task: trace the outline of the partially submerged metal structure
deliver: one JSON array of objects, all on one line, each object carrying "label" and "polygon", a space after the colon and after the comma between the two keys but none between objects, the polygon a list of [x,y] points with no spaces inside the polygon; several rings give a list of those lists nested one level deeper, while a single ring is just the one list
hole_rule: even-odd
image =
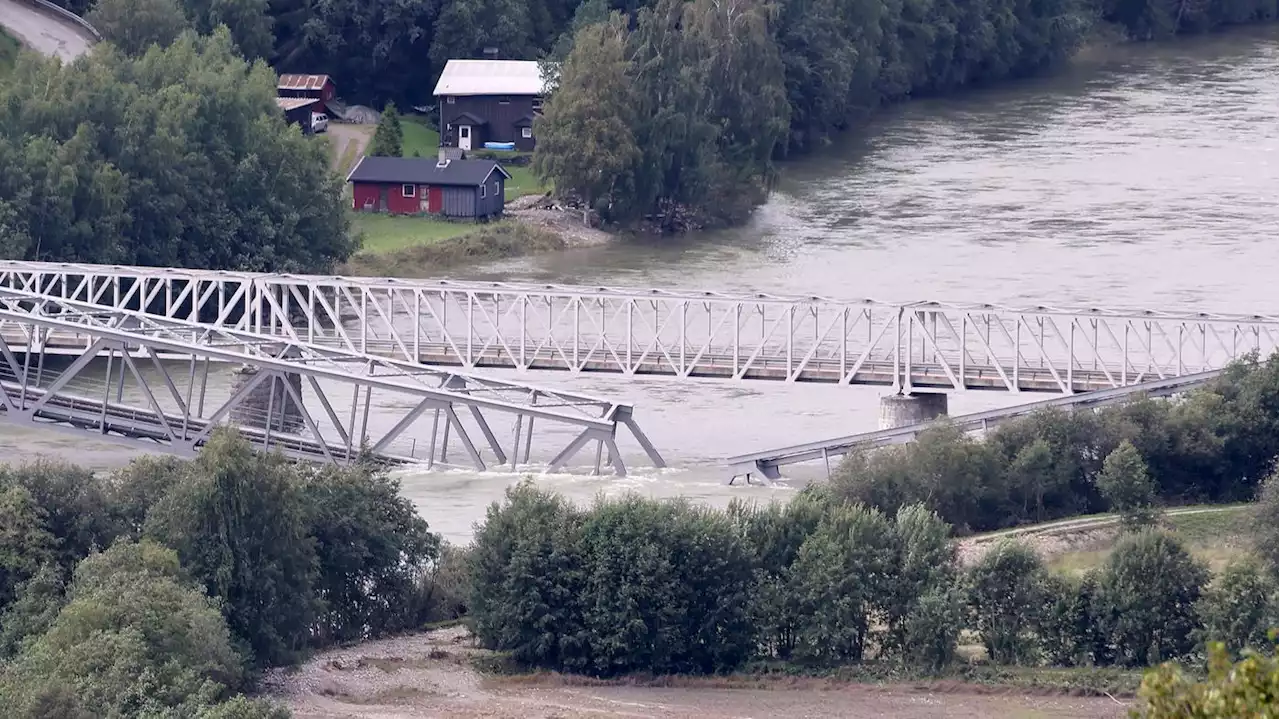
[{"label": "partially submerged metal structure", "polygon": [[[0,263],[0,286],[199,322],[430,365],[744,380],[879,385],[898,393],[980,390],[1069,394],[1126,386],[1218,369],[1253,349],[1265,354],[1276,349],[1280,326],[1277,316],[923,302],[900,304],[864,300],[597,287],[312,276],[9,261]],[[65,336],[73,349],[84,341]]]},{"label": "partially submerged metal structure", "polygon": [[[267,336],[232,327],[200,323],[0,287],[0,421],[92,432],[181,454],[195,453],[218,424],[232,424],[256,445],[306,459],[349,464],[362,454],[387,463],[434,463],[446,461],[450,436],[476,471],[503,464],[528,463],[536,426],[559,431],[539,434],[536,441],[561,441],[546,470],[558,471],[585,448],[595,444],[595,470],[599,472],[603,458],[618,476],[627,473],[618,444],[620,426],[629,430],[653,464],[664,467],[662,458],[637,425],[630,406],[583,395],[501,381],[340,348],[311,345],[291,332]],[[249,372],[232,389],[210,369],[214,363],[223,368],[241,366]],[[398,418],[388,426],[372,427],[369,409],[376,404],[382,417],[393,411]],[[502,417],[511,425],[510,442],[501,441],[493,423]],[[54,346],[64,357],[49,356]]]}]

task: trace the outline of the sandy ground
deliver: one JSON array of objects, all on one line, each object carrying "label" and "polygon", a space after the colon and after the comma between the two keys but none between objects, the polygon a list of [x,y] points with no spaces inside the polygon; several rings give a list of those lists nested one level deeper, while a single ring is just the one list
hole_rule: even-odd
[{"label": "sandy ground", "polygon": [[531,195],[518,198],[507,203],[504,209],[505,214],[525,223],[545,228],[561,236],[569,248],[591,247],[606,244],[614,240],[614,236],[602,230],[583,224],[580,212],[559,207],[549,202],[545,196]]},{"label": "sandy ground", "polygon": [[1112,699],[1053,696],[1031,696],[988,688],[953,684],[912,687],[856,685],[806,679],[775,688],[724,688],[709,686],[645,687],[631,686],[571,686],[555,678],[502,678],[483,676],[472,669],[468,660],[479,651],[463,628],[452,628],[414,636],[379,641],[319,655],[294,672],[271,674],[266,681],[267,692],[287,702],[298,719],[421,719],[450,717],[460,719],[532,719],[650,717],[657,719],[695,718],[704,719],[787,717],[884,717],[889,719],[1001,717],[1007,719],[1121,718],[1126,708]]},{"label": "sandy ground", "polygon": [[94,41],[82,27],[24,0],[0,0],[0,23],[26,46],[46,55],[54,55],[67,62],[88,51]]}]

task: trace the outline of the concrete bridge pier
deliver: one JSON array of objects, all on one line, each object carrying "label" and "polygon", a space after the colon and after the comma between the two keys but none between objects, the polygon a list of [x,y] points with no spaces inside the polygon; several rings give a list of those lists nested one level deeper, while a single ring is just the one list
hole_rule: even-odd
[{"label": "concrete bridge pier", "polygon": [[[300,374],[289,373],[283,377],[268,377],[251,390],[243,402],[231,410],[231,419],[239,425],[268,430],[268,419],[271,432],[297,433],[303,426],[302,412],[284,385],[287,380],[299,397],[301,397],[302,379]],[[233,394],[254,378],[258,371],[255,367],[242,367],[237,370],[232,389]]]},{"label": "concrete bridge pier", "polygon": [[931,421],[948,413],[948,395],[944,393],[909,393],[903,394],[889,395],[882,397],[880,402],[879,429],[889,429]]}]

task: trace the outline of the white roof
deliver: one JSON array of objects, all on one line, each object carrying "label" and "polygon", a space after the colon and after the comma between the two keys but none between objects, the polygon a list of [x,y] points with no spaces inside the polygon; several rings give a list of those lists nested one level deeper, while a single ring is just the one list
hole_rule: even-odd
[{"label": "white roof", "polygon": [[434,91],[435,96],[496,95],[540,95],[545,91],[538,62],[517,60],[467,60],[451,59],[447,63]]}]

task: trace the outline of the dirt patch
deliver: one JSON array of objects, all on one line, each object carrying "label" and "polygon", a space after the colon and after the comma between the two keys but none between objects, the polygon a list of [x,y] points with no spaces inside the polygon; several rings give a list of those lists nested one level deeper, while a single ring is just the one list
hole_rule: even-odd
[{"label": "dirt patch", "polygon": [[363,125],[335,122],[330,122],[326,131],[334,147],[332,162],[334,169],[345,178],[346,175],[364,153],[366,147],[376,127],[371,125]]},{"label": "dirt patch", "polygon": [[564,240],[567,248],[593,247],[606,244],[614,240],[614,236],[602,230],[584,224],[581,212],[556,205],[549,197],[541,195],[531,195],[518,198],[507,203],[504,209],[504,214],[525,223],[556,233]]},{"label": "dirt patch", "polygon": [[688,678],[641,680],[631,684],[602,682],[553,674],[500,677],[479,674],[472,666],[473,659],[490,655],[478,647],[465,628],[455,627],[412,636],[383,640],[321,654],[294,671],[274,671],[263,682],[268,693],[287,702],[297,719],[423,719],[441,717],[464,719],[540,719],[650,717],[657,719],[719,719],[780,716],[817,717],[873,716],[900,719],[935,717],[974,719],[981,717],[1037,718],[1122,717],[1126,708],[1114,699],[1093,697],[1031,696],[1028,692],[951,682],[877,686],[803,677],[745,678],[742,684],[731,683],[729,678]]},{"label": "dirt patch", "polygon": [[[1107,547],[1113,544],[1119,531],[1118,524],[1110,524],[1101,526],[1093,525],[1059,529],[1052,531],[1014,535],[1010,537],[1029,546],[1046,561],[1071,552],[1090,551]],[[958,543],[958,559],[963,566],[969,566],[976,563],[991,549],[999,544],[1000,538],[963,540]]]}]

